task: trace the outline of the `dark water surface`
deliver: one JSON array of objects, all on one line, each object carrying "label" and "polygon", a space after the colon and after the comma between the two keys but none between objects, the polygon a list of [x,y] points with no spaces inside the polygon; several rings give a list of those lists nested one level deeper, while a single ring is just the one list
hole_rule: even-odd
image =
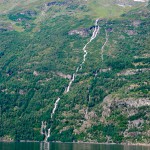
[{"label": "dark water surface", "polygon": [[1,142],[0,145],[0,150],[150,150],[150,147],[146,146],[138,146],[116,145],[111,145],[95,144],[84,144],[78,143],[80,144],[72,143],[27,143],[29,142],[25,143],[5,143]]}]

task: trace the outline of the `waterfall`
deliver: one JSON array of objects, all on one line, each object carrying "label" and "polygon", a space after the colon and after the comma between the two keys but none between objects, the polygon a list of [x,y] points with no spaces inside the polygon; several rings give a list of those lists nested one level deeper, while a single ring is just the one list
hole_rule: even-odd
[{"label": "waterfall", "polygon": [[[95,39],[99,31],[100,27],[99,28],[98,23],[99,19],[98,18],[95,22],[95,25],[94,30],[90,39],[83,48],[84,49],[82,49],[84,53],[83,58],[83,59],[80,65],[76,68],[75,73],[73,73],[72,77],[65,91],[65,94],[69,92],[70,90],[70,88],[75,79],[76,75],[77,75],[78,71],[82,69],[82,67],[86,60],[86,57],[88,53],[86,49],[88,44],[90,44],[92,41],[93,40]],[[44,135],[45,135],[45,138],[44,140],[46,143],[47,139],[51,136],[50,135],[51,128],[48,129],[48,131],[46,131],[47,123],[42,121],[41,130],[41,134]],[[61,99],[60,100],[59,96],[55,102],[54,107],[51,114],[51,119],[53,119],[53,115],[54,115],[57,108],[58,104]]]}]

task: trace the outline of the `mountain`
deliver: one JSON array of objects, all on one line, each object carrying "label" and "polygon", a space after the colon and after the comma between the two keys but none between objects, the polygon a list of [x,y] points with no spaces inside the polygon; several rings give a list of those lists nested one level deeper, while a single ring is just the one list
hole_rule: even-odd
[{"label": "mountain", "polygon": [[0,0],[0,19],[0,76],[0,134],[1,140],[10,140],[19,141],[23,140],[38,141],[44,141],[80,142],[97,142],[120,143],[150,143],[150,80],[149,76],[150,68],[150,55],[149,51],[150,47],[150,5],[148,1],[144,0],[73,0],[48,1],[32,0],[28,1],[22,0]]}]

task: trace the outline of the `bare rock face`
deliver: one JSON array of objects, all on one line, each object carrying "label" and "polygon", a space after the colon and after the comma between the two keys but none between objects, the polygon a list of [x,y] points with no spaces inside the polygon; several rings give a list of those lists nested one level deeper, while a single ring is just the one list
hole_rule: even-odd
[{"label": "bare rock face", "polygon": [[[150,99],[148,98],[125,98],[121,99],[117,97],[113,97],[110,95],[109,95],[106,97],[105,98],[102,104],[102,106],[103,111],[102,112],[102,116],[101,121],[104,122],[105,122],[105,119],[110,116],[111,112],[117,108],[121,108],[123,111],[123,107],[124,108],[129,111],[126,112],[129,117],[130,115],[134,114],[135,111],[136,113],[136,109],[143,106],[150,106]],[[133,111],[134,109],[134,113]]]},{"label": "bare rock face", "polygon": [[20,96],[21,95],[27,94],[26,93],[24,90],[20,89],[19,92]]},{"label": "bare rock face", "polygon": [[129,35],[137,35],[137,33],[133,30],[128,30],[125,32]]},{"label": "bare rock face", "polygon": [[103,103],[102,104],[102,108],[103,108],[101,121],[104,122],[105,122],[105,118],[110,116],[111,110],[110,108],[112,104],[113,99],[112,101],[112,97],[113,96],[109,95],[105,97]]},{"label": "bare rock face", "polygon": [[[68,32],[68,35],[73,35],[77,34],[81,36],[82,37],[87,37],[91,31],[92,30],[94,30],[97,26],[94,25],[88,28],[83,28],[72,30]],[[105,20],[103,19],[99,19],[98,23],[99,22]],[[110,33],[112,30],[112,28],[107,29],[109,30]]]},{"label": "bare rock face", "polygon": [[137,99],[131,98],[129,99],[125,102],[128,106],[137,108],[143,106],[150,106],[150,99],[148,98],[139,98]]},{"label": "bare rock face", "polygon": [[71,79],[72,76],[68,74],[67,75],[62,73],[63,72],[57,72],[56,74],[61,77],[67,79]]},{"label": "bare rock face", "polygon": [[139,20],[134,20],[132,24],[133,24],[134,27],[138,27],[141,23],[141,21]]},{"label": "bare rock face", "polygon": [[128,128],[132,128],[130,127],[134,128],[132,127],[138,127],[136,128],[140,127],[140,124],[141,126],[144,122],[144,120],[142,119],[136,119],[138,120],[130,121],[129,120]]},{"label": "bare rock face", "polygon": [[103,68],[105,69],[100,69],[99,72],[106,72],[111,71],[111,68]]},{"label": "bare rock face", "polygon": [[147,0],[129,0],[131,1],[123,0],[116,0],[115,2],[118,6],[123,7],[128,7],[126,6],[130,7],[136,5],[137,1],[139,3],[140,2],[145,3],[149,1]]},{"label": "bare rock face", "polygon": [[87,29],[78,29],[76,30],[72,30],[68,32],[69,35],[73,35],[77,34],[81,36],[82,37],[87,37],[89,34]]},{"label": "bare rock face", "polygon": [[[133,97],[125,98],[120,98],[117,96],[111,95],[109,95],[105,97],[104,100],[101,105],[102,111],[102,115],[100,119],[101,123],[106,124],[108,124],[113,121],[114,117],[116,117],[121,114],[122,115],[127,117],[128,119],[127,123],[126,121],[125,129],[122,133],[124,137],[129,138],[138,136],[145,137],[143,136],[149,137],[150,133],[149,130],[144,131],[145,124],[149,124],[149,120],[145,120],[145,117],[149,117],[149,113],[147,110],[148,107],[149,109],[150,103],[150,98],[137,98]],[[120,113],[118,114],[113,112],[117,111],[116,110]],[[144,143],[148,143],[147,139],[144,139],[147,141]],[[139,110],[142,109],[142,111]],[[129,139],[128,143],[130,141]],[[144,110],[145,108],[146,110]]]},{"label": "bare rock face", "polygon": [[[74,132],[75,135],[80,134],[84,132],[86,132],[86,130],[90,128],[92,125],[96,124],[95,119],[97,121],[98,120],[98,116],[97,116],[95,111],[91,110],[90,112],[88,109],[89,108],[83,108],[79,110],[79,114],[82,115],[83,119],[82,117],[82,120],[78,121],[78,128],[75,128],[73,132]],[[78,109],[78,105],[76,105],[76,109]]]},{"label": "bare rock face", "polygon": [[34,71],[33,74],[34,76],[38,76],[40,74],[36,71]]},{"label": "bare rock face", "polygon": [[140,69],[131,69],[125,70],[117,74],[119,76],[123,75],[124,76],[133,75],[145,72],[149,72],[150,70],[150,68],[144,68]]}]

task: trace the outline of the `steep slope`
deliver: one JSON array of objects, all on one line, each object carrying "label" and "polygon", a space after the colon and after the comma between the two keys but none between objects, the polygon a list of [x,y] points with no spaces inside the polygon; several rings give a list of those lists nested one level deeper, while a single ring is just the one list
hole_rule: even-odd
[{"label": "steep slope", "polygon": [[[149,143],[150,126],[149,117],[150,106],[149,91],[149,55],[149,34],[150,30],[149,23],[149,7],[143,3],[131,1],[91,1],[45,1],[43,2],[37,0],[28,2],[22,1],[20,7],[16,7],[17,1],[2,1],[1,27],[0,60],[0,116],[1,120],[0,127],[0,135],[3,139],[26,140],[45,140],[45,134],[40,134],[51,129],[49,141],[83,141],[106,142],[138,142]],[[4,8],[11,7],[13,2],[15,6],[11,8],[6,12]],[[96,18],[99,18],[98,24],[94,25]],[[89,42],[93,33],[94,35],[94,40]],[[41,126],[42,120],[44,124],[41,131]],[[56,101],[59,97],[62,101]],[[67,88],[70,82],[72,85]],[[120,6],[123,2],[124,6]],[[120,13],[123,16],[119,17]],[[88,43],[85,48],[83,47]]]}]

